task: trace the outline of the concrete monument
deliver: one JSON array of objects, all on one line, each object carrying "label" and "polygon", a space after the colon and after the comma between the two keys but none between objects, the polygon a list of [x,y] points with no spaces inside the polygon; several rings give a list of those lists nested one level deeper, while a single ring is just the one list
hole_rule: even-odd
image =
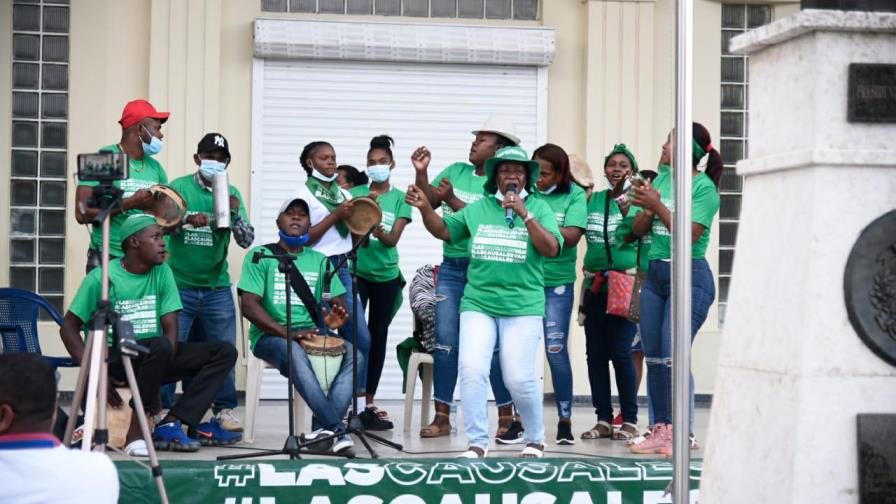
[{"label": "concrete monument", "polygon": [[[850,322],[845,300],[844,281],[848,257],[861,233],[873,222],[896,207],[896,117],[889,118],[886,109],[896,103],[896,86],[884,74],[896,63],[896,14],[807,10],[739,36],[730,43],[734,52],[750,55],[750,85],[749,158],[737,164],[744,178],[742,216],[704,464],[700,503],[860,503],[859,414],[896,414],[896,368],[865,345]],[[859,90],[849,84],[855,65],[881,65],[884,75],[864,67]],[[883,476],[882,486],[887,484],[887,457],[875,459],[874,474]],[[896,441],[892,438],[877,438],[883,453]],[[864,425],[885,426],[878,416],[866,418]],[[889,479],[896,475],[896,463],[890,467]],[[896,248],[896,229],[890,236]]]}]

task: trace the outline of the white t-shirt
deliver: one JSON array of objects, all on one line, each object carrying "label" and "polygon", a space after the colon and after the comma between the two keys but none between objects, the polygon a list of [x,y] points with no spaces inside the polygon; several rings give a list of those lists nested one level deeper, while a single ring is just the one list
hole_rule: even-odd
[{"label": "white t-shirt", "polygon": [[[320,240],[311,246],[311,248],[327,256],[331,256],[348,253],[352,247],[352,238],[350,232],[343,238],[339,233],[335,225],[329,228],[323,235]],[[310,221],[312,226],[317,225],[331,213],[317,198],[313,196],[309,189],[303,184],[292,197],[295,198],[300,198],[308,203],[310,212]],[[348,191],[340,189],[347,199],[353,199]]]},{"label": "white t-shirt", "polygon": [[119,492],[119,482],[116,468],[106,454],[66,449],[50,434],[0,435],[0,503],[7,504],[70,503],[113,504],[118,502]]}]

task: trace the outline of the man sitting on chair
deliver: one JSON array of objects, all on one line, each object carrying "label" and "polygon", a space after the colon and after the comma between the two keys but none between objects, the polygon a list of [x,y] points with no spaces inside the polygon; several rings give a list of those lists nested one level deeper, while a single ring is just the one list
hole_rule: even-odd
[{"label": "man sitting on chair", "polygon": [[[241,438],[240,434],[226,431],[215,421],[200,423],[237,359],[237,351],[231,343],[223,341],[197,342],[178,342],[178,313],[182,307],[172,270],[164,263],[165,245],[161,227],[157,225],[155,218],[146,214],[133,214],[121,224],[122,248],[125,256],[109,262],[109,298],[115,311],[125,320],[131,322],[136,341],[149,349],[149,353],[132,359],[138,387],[146,415],[155,415],[161,410],[160,385],[192,377],[191,385],[154,429],[153,438],[155,447],[160,450],[197,451],[201,443],[195,438],[204,438],[204,444],[233,444]],[[93,317],[101,292],[101,268],[96,268],[86,276],[66,314],[60,332],[63,342],[74,361],[80,364],[84,357],[85,345],[79,334],[81,328]],[[148,451],[140,432],[137,414],[133,414],[126,438],[126,453],[133,456],[148,456]],[[125,372],[121,360],[109,363],[109,375],[117,381],[125,381]],[[123,402],[111,385],[107,396],[111,407],[121,407]],[[182,422],[191,427],[186,435],[182,429]]]},{"label": "man sitting on chair", "polygon": [[[327,393],[323,390],[301,343],[312,339],[322,324],[333,330],[344,325],[348,317],[342,297],[346,290],[336,275],[331,280],[329,290],[334,297],[331,310],[324,309],[319,316],[317,306],[321,301],[328,261],[327,257],[321,253],[306,247],[310,222],[308,205],[304,200],[289,198],[281,205],[277,220],[280,238],[277,243],[253,248],[245,257],[238,288],[242,313],[251,323],[249,339],[252,351],[256,356],[277,368],[283,376],[287,376],[287,342],[292,355],[291,375],[296,389],[314,413],[313,432],[308,438],[337,434],[336,440],[330,448],[333,453],[353,447],[353,443],[346,433],[343,418],[348,409],[352,396],[352,354],[350,344],[345,342],[346,351]],[[291,329],[286,330],[286,302],[284,278],[277,260],[255,258],[259,251],[263,254],[294,255],[293,263],[309,289],[303,293],[291,287]],[[311,306],[314,313],[309,313],[306,303]],[[291,286],[296,286],[295,278],[290,281]]]}]

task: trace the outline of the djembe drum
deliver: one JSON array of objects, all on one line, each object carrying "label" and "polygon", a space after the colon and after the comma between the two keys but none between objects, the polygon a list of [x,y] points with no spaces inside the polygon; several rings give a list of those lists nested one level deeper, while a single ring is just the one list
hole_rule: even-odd
[{"label": "djembe drum", "polygon": [[309,338],[301,339],[300,343],[308,357],[313,371],[322,390],[326,393],[335,379],[341,367],[346,350],[344,342],[340,337],[316,334]]}]

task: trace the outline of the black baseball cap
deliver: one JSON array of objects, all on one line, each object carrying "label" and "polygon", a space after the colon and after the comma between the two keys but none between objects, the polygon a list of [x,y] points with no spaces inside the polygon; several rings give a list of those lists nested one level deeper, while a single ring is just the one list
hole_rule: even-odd
[{"label": "black baseball cap", "polygon": [[216,151],[222,151],[230,159],[229,143],[225,137],[219,133],[208,133],[199,141],[197,148],[197,153],[210,153]]}]

